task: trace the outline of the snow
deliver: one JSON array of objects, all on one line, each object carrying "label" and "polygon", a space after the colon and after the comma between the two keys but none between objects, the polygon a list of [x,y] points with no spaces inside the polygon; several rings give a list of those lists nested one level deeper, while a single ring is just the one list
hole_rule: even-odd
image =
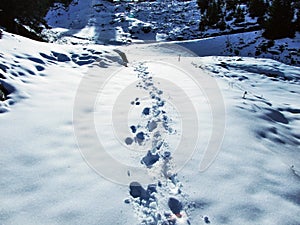
[{"label": "snow", "polygon": [[[46,17],[47,23],[53,28],[45,32],[48,36],[52,36],[51,41],[66,42],[78,42],[80,37],[82,44],[87,41],[97,43],[111,43],[115,41],[118,43],[137,42],[140,40],[154,40],[158,34],[158,39],[164,38],[174,38],[178,35],[182,35],[184,29],[187,37],[192,36],[200,32],[196,32],[198,24],[194,21],[199,21],[200,16],[199,13],[195,12],[196,4],[194,1],[188,2],[141,2],[137,4],[133,3],[126,3],[122,2],[114,4],[106,1],[97,0],[74,1],[67,9],[58,4],[56,7],[49,11]],[[184,18],[174,18],[173,15],[180,11],[184,11]],[[186,18],[191,29],[187,29],[185,24],[181,23]],[[91,32],[94,28],[96,35]],[[58,31],[62,28],[68,29],[66,30]],[[84,32],[86,30],[89,32]]]},{"label": "snow", "polygon": [[[2,134],[0,166],[0,224],[190,224],[299,224],[300,162],[300,116],[299,92],[300,68],[278,62],[299,65],[299,34],[293,39],[276,40],[272,45],[261,37],[261,31],[199,39],[197,30],[199,15],[192,10],[196,2],[164,2],[160,4],[145,2],[135,5],[126,3],[114,4],[96,0],[84,1],[74,1],[66,10],[59,3],[45,17],[52,29],[43,31],[52,43],[41,43],[4,32],[1,42],[0,65],[0,97],[7,99],[0,102],[0,130]],[[177,11],[184,11],[182,18],[169,17]],[[180,38],[194,40],[166,42]],[[119,45],[132,42],[149,44]]]},{"label": "snow", "polygon": [[[74,62],[60,62],[43,58],[40,53],[46,54],[53,57],[52,51],[63,53],[71,57],[75,52],[79,55],[87,53],[81,46],[76,49],[72,46],[50,45],[31,41],[21,37],[4,33],[1,45],[1,63],[10,68],[3,75],[7,78],[3,81],[12,85],[16,90],[9,95],[9,99],[1,103],[1,108],[5,108],[7,112],[0,115],[1,123],[0,128],[3,135],[1,143],[1,163],[0,224],[62,224],[66,223],[79,224],[107,224],[111,223],[120,224],[133,224],[125,216],[130,210],[120,200],[127,191],[127,187],[116,186],[95,174],[82,159],[75,142],[72,121],[72,113],[74,98],[79,81],[87,69],[87,66],[79,66]],[[114,202],[120,202],[117,209],[113,209],[113,205],[109,204],[105,207],[107,197],[104,193],[114,189],[117,193],[109,198]],[[45,70],[41,72],[35,71],[35,66],[40,64],[29,59],[31,56],[43,61]],[[104,56],[106,51],[110,51],[109,56],[115,55],[108,48],[96,46],[92,49],[102,51]],[[17,74],[21,72],[25,74],[21,76]],[[124,215],[122,221],[118,219]],[[31,73],[27,72],[30,68]]]},{"label": "snow", "polygon": [[[49,11],[45,19],[51,28],[43,31],[51,42],[88,45],[89,44],[103,44],[124,45],[132,43],[142,43],[161,42],[181,40],[187,40],[179,44],[192,50],[200,56],[235,56],[252,57],[269,58],[289,64],[299,66],[300,64],[300,54],[299,50],[300,34],[296,32],[296,37],[292,39],[288,38],[277,40],[273,43],[262,37],[262,30],[233,34],[223,34],[234,31],[230,30],[222,31],[215,29],[209,29],[203,33],[199,32],[198,26],[200,19],[200,13],[198,9],[196,1],[169,1],[130,3],[126,2],[112,3],[106,1],[94,0],[76,0],[66,9],[58,3],[56,7]],[[245,24],[250,24],[249,26],[256,26],[256,20],[246,15]],[[230,27],[234,30],[242,29],[235,25],[233,21],[229,21]],[[217,36],[215,37],[198,39],[207,36]],[[242,25],[246,30],[248,25]],[[180,11],[180,16],[173,16],[179,13]]]},{"label": "snow", "polygon": [[[1,42],[0,66],[1,84],[8,92],[7,100],[0,102],[0,131],[2,135],[0,166],[0,224],[52,224],[161,224],[167,221],[181,224],[298,224],[300,220],[299,194],[300,154],[300,111],[299,94],[300,72],[299,67],[290,66],[271,59],[234,56],[221,56],[225,37],[221,37],[175,43],[157,43],[125,46],[77,45],[40,43],[4,32]],[[212,139],[219,146],[216,152],[205,153]],[[139,187],[137,193],[130,194],[130,182],[140,182],[141,187],[136,183],[131,188]],[[133,141],[129,146],[125,139],[129,137]],[[124,65],[124,52],[129,63]],[[148,159],[144,166],[141,162],[142,158]],[[102,143],[103,150],[99,148],[98,140]],[[247,39],[255,35],[249,32]],[[213,52],[218,56],[206,56]],[[215,125],[220,128],[216,134]]]}]

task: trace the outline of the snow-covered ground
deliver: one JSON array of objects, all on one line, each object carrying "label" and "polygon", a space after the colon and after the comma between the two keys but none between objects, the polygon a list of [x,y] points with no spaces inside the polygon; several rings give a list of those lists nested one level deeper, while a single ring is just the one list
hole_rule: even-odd
[{"label": "snow-covered ground", "polygon": [[[82,43],[125,43],[138,42],[142,40],[174,40],[195,38],[201,33],[198,30],[198,23],[200,16],[195,1],[169,1],[153,2],[129,3],[127,2],[113,3],[101,0],[75,0],[66,10],[62,5],[58,4],[54,8],[50,10],[45,18],[48,24],[52,29],[44,31],[51,41]],[[174,17],[178,12],[182,12],[180,17]]]},{"label": "snow-covered ground", "polygon": [[[300,69],[269,59],[257,59],[249,57],[237,57],[215,56],[197,57],[191,50],[198,51],[193,42],[174,44],[146,44],[115,47],[98,45],[60,45],[35,42],[25,38],[5,32],[1,40],[0,67],[0,83],[6,95],[0,106],[1,155],[0,160],[0,224],[6,225],[31,224],[186,224],[299,224],[300,218],[300,106],[299,99]],[[199,165],[204,156],[213,156],[211,166],[200,173]],[[205,153],[212,141],[221,145],[217,152]]]},{"label": "snow-covered ground", "polygon": [[[129,3],[123,2],[114,4],[103,0],[75,0],[68,8],[64,8],[62,5],[58,4],[50,10],[45,18],[51,29],[44,29],[43,32],[51,42],[60,43],[89,45],[87,44],[112,44],[116,45],[135,43],[173,41],[180,40],[190,40],[188,46],[193,45],[193,50],[200,56],[220,56],[218,55],[269,58],[293,65],[300,65],[300,35],[298,32],[293,39],[288,38],[272,41],[266,39],[262,37],[262,31],[256,31],[236,34],[222,35],[218,35],[218,31],[211,29],[207,31],[205,36],[213,35],[218,37],[198,39],[204,35],[199,32],[199,26],[200,14],[195,1],[161,1],[134,3]],[[255,25],[255,21],[247,16],[246,21]],[[187,46],[186,41],[182,43]],[[233,30],[235,26],[231,24]]]}]

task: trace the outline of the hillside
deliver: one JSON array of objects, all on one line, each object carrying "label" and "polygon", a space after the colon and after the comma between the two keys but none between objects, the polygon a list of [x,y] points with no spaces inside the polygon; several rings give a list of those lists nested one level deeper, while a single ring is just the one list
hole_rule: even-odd
[{"label": "hillside", "polygon": [[[245,22],[238,25],[229,20],[228,25],[229,29],[221,31],[218,29],[210,28],[203,32],[199,31],[199,23],[201,19],[200,11],[197,5],[196,1],[175,1],[128,3],[123,2],[119,3],[112,3],[105,1],[91,1],[93,0],[81,1],[73,1],[73,2],[67,9],[58,3],[56,7],[49,11],[46,17],[46,21],[52,28],[43,32],[51,42],[59,43],[80,44],[103,44],[120,45],[124,44],[163,41],[194,40],[200,43],[197,52],[201,52],[202,48],[206,48],[206,55],[216,55],[215,51],[209,52],[205,46],[214,45],[220,46],[219,41],[223,42],[222,47],[218,49],[218,54],[225,55],[260,57],[275,59],[288,64],[296,65],[300,65],[300,57],[299,42],[300,34],[296,33],[296,38],[285,38],[273,41],[266,39],[262,37],[263,30],[257,26],[257,18],[252,19],[249,15],[245,17]],[[217,36],[218,43],[212,43],[210,39],[198,39],[207,36]],[[237,33],[235,36],[230,33]],[[258,31],[250,31],[254,29]]]},{"label": "hillside", "polygon": [[[275,40],[265,39],[262,30],[256,26],[258,17],[250,18],[250,8],[241,0],[238,6],[244,9],[245,21],[237,23],[234,18],[225,21],[234,25],[222,30],[211,24],[199,32],[199,24],[208,12],[197,9],[198,1],[147,1],[136,3],[93,0],[74,0],[69,6],[56,3],[46,15],[45,20],[50,27],[43,26],[43,35],[49,42],[40,42],[5,31],[0,34],[0,129],[1,136],[0,161],[0,225],[199,225],[203,224],[280,225],[298,225],[300,220],[300,57],[300,34]],[[230,16],[230,10],[219,18]],[[25,30],[31,27],[20,23]],[[214,0],[202,0],[213,4]]]},{"label": "hillside", "polygon": [[[1,102],[0,130],[3,135],[1,153],[0,223],[8,225],[31,224],[172,224],[296,224],[299,219],[299,127],[299,85],[300,73],[299,68],[282,64],[274,60],[233,57],[197,57],[186,48],[172,43],[123,46],[118,48],[98,45],[63,45],[40,43],[4,32],[1,42],[2,48],[0,63],[1,69],[1,85],[6,91],[5,100]],[[126,53],[129,64],[125,67],[120,52]],[[215,141],[221,146],[215,149],[210,147]],[[200,173],[199,165],[204,168],[211,164],[208,169]],[[160,151],[147,153],[151,146]],[[131,182],[140,181],[142,186]]]}]

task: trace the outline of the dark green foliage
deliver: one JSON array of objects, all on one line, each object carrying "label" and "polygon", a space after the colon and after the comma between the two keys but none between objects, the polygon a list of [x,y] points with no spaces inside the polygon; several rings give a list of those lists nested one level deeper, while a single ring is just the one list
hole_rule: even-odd
[{"label": "dark green foliage", "polygon": [[198,7],[200,8],[201,14],[203,14],[207,9],[209,4],[209,0],[197,0]]},{"label": "dark green foliage", "polygon": [[237,4],[239,3],[238,0],[227,0],[226,3],[226,9],[227,11],[234,10],[235,10]]},{"label": "dark green foliage", "polygon": [[295,29],[292,21],[294,16],[294,10],[292,7],[292,1],[290,0],[274,0],[269,10],[269,18],[266,22],[265,27],[264,37],[271,39],[278,39],[288,37],[293,37],[295,34]]},{"label": "dark green foliage", "polygon": [[199,24],[199,30],[202,32],[206,30],[207,22],[208,24],[206,17],[202,17]]},{"label": "dark green foliage", "polygon": [[221,30],[222,31],[224,31],[225,30],[227,25],[226,24],[226,23],[222,17],[221,19],[217,24],[217,28]]},{"label": "dark green foliage", "polygon": [[252,18],[257,17],[263,17],[265,14],[267,10],[267,6],[264,1],[265,0],[250,0],[249,5],[249,13]]},{"label": "dark green foliage", "polygon": [[268,45],[266,43],[262,43],[260,47],[261,51],[265,53],[265,51],[266,53],[268,49]]},{"label": "dark green foliage", "polygon": [[207,27],[220,27],[220,29],[224,30],[226,26],[225,22],[223,18],[223,14],[222,10],[223,2],[219,0],[198,0],[197,2],[201,12],[201,19],[199,25],[199,30],[201,31],[205,31]]},{"label": "dark green foliage", "polygon": [[236,18],[235,23],[240,23],[245,21],[245,17],[244,12],[239,5],[236,10],[235,17]]},{"label": "dark green foliage", "polygon": [[[201,15],[201,19],[199,25],[199,30],[204,31],[210,28],[222,30],[230,29],[226,23],[233,20],[235,26],[240,27],[246,26],[252,22],[245,23],[245,15],[250,16],[253,18],[257,18],[257,24],[260,24],[254,29],[259,29],[261,27],[265,29],[264,36],[269,39],[275,39],[287,37],[293,37],[295,34],[295,30],[300,31],[300,4],[299,0],[227,0],[197,0]],[[294,18],[295,11],[297,14]]]},{"label": "dark green foliage", "polygon": [[263,17],[258,17],[257,19],[257,23],[263,27],[264,27],[265,22],[265,18]]},{"label": "dark green foliage", "polygon": [[269,40],[267,43],[267,47],[270,48],[274,46],[275,44],[274,40]]},{"label": "dark green foliage", "polygon": [[7,99],[7,95],[8,93],[5,87],[0,83],[0,101],[5,101]]},{"label": "dark green foliage", "polygon": [[257,56],[261,55],[261,51],[257,49],[255,52],[255,56]]},{"label": "dark green foliage", "polygon": [[213,25],[217,24],[222,16],[222,12],[220,4],[219,5],[217,1],[212,1],[209,5],[209,6],[207,10],[207,19],[208,25]]},{"label": "dark green foliage", "polygon": [[233,20],[234,13],[232,12],[228,14],[225,18],[226,21],[230,21]]},{"label": "dark green foliage", "polygon": [[297,18],[295,22],[295,27],[297,31],[300,31],[300,3],[299,1],[296,5],[296,7],[298,10],[297,15],[296,13],[297,17]]},{"label": "dark green foliage", "polygon": [[205,25],[202,20],[201,22],[200,20],[199,26],[199,30],[200,32],[204,32],[206,29]]},{"label": "dark green foliage", "polygon": [[285,46],[283,45],[279,45],[279,51],[283,52],[285,50]]},{"label": "dark green foliage", "polygon": [[6,28],[10,32],[20,34],[32,38],[39,39],[37,35],[25,29],[22,25],[27,25],[37,33],[41,32],[40,24],[45,24],[43,18],[49,9],[51,5],[57,2],[63,3],[66,7],[69,3],[70,5],[71,0],[38,0],[40,1],[32,0],[1,0],[0,5],[1,12],[0,13],[0,25]]}]

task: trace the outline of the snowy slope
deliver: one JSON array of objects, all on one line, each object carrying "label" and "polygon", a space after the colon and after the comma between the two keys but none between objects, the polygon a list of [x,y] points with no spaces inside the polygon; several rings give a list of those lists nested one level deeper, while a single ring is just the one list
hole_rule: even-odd
[{"label": "snowy slope", "polygon": [[[50,10],[45,18],[51,29],[45,29],[43,32],[51,42],[75,44],[117,44],[117,45],[134,43],[185,40],[181,41],[184,46],[188,46],[200,56],[219,56],[219,55],[269,58],[293,65],[300,65],[300,47],[299,32],[294,39],[287,38],[278,40],[273,42],[262,37],[262,31],[258,31],[226,35],[218,35],[217,30],[208,30],[207,34],[213,35],[218,37],[199,39],[201,36],[198,26],[200,18],[200,14],[195,1],[169,1],[130,3],[123,2],[113,4],[103,0],[79,0],[74,2],[66,9],[60,4]],[[247,18],[246,22],[256,23],[251,18]]]},{"label": "snowy slope", "polygon": [[[1,55],[0,60],[1,84],[8,92],[7,100],[1,102],[0,129],[2,136],[0,154],[0,224],[131,224],[239,224],[299,224],[300,162],[300,109],[299,96],[300,71],[298,67],[289,66],[269,59],[259,59],[243,57],[200,57],[179,45],[152,44],[123,46],[118,48],[95,45],[84,46],[62,45],[40,43],[4,32],[1,42]],[[207,170],[200,172],[199,165],[212,134],[215,116],[222,108],[215,108],[214,102],[224,104],[226,126],[218,141],[223,141],[216,158]],[[109,164],[106,160],[93,162],[100,150],[92,138],[94,130],[110,155],[130,169],[118,177],[117,164]],[[221,93],[217,99],[209,99],[209,88],[201,90],[194,82],[198,78],[205,82],[209,78],[217,83],[211,91]],[[130,182],[138,181],[136,174],[143,171],[151,181],[129,187]],[[129,62],[125,68],[119,51],[124,52]],[[188,156],[183,168],[179,163]],[[152,147],[155,152],[151,155],[146,152]],[[86,78],[89,83],[80,91]],[[146,193],[147,184],[154,184]],[[87,123],[92,117],[94,122],[91,126]],[[181,147],[182,137],[188,138]],[[85,150],[90,150],[94,155],[86,154]],[[189,144],[197,139],[195,146]],[[103,165],[106,171],[98,170]],[[132,125],[138,130],[133,133]],[[99,85],[105,80],[105,86]],[[149,114],[144,109],[149,108]]]},{"label": "snowy slope", "polygon": [[[90,65],[86,58],[91,58],[97,56],[99,63],[106,67],[118,63],[119,56],[113,53],[110,48],[95,46],[89,48],[48,44],[35,42],[25,38],[5,33],[1,41],[1,67],[6,66],[7,70],[1,72],[6,79],[1,79],[1,83],[6,87],[8,83],[13,87],[8,100],[1,102],[1,122],[0,129],[3,134],[1,141],[0,198],[0,224],[130,224],[130,210],[122,201],[127,192],[127,188],[115,185],[101,178],[89,168],[82,158],[75,141],[72,122],[73,104],[78,84]],[[107,199],[107,193],[111,193],[110,201],[116,204],[111,204]],[[38,70],[38,65],[44,69]]]},{"label": "snowy slope", "polygon": [[[49,11],[45,19],[52,29],[44,31],[52,41],[80,43],[92,42],[97,43],[124,43],[148,40],[150,41],[157,40],[179,40],[179,36],[183,39],[195,38],[201,33],[198,31],[198,23],[200,15],[197,9],[195,1],[185,1],[183,2],[171,1],[131,3],[126,2],[112,3],[102,0],[75,0],[66,10],[59,4]],[[173,16],[182,11],[180,18]]]}]

